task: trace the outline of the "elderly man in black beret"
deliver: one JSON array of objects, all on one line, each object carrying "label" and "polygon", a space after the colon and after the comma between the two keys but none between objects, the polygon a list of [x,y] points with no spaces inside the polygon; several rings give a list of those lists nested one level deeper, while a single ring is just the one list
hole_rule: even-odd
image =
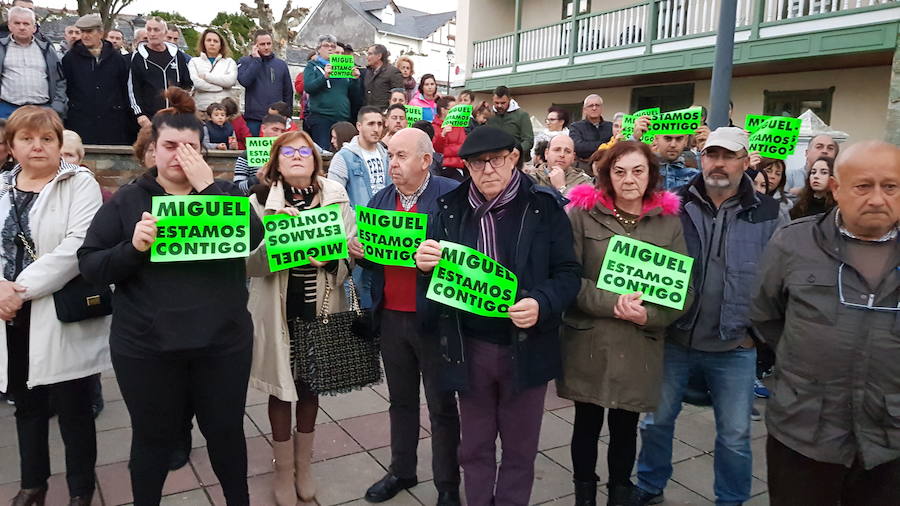
[{"label": "elderly man in black beret", "polygon": [[[432,238],[423,242],[416,253],[416,266],[429,276],[442,256],[439,241],[444,240],[474,248],[502,264],[518,277],[517,302],[508,309],[508,318],[490,318],[462,312],[445,305],[430,303],[428,307],[438,325],[442,359],[441,387],[459,393],[461,436],[459,457],[466,479],[466,501],[471,506],[495,504],[525,505],[529,503],[547,383],[561,373],[559,331],[562,313],[575,298],[580,288],[581,268],[574,255],[572,231],[563,207],[567,201],[555,190],[535,184],[516,169],[519,155],[514,138],[500,129],[484,126],[473,131],[458,151],[472,177],[437,200],[439,209]],[[502,457],[498,472],[495,455],[496,436],[501,435]]]}]

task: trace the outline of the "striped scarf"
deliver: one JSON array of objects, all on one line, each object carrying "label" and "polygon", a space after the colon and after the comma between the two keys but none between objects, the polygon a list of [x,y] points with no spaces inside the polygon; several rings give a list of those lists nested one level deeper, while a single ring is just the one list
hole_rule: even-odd
[{"label": "striped scarf", "polygon": [[479,225],[480,232],[477,244],[477,249],[493,259],[498,260],[498,254],[496,232],[496,221],[504,215],[506,207],[517,195],[522,175],[518,170],[514,170],[511,178],[506,188],[494,199],[487,201],[477,188],[474,183],[470,183],[470,187],[468,195],[468,200],[474,211],[474,219]]}]

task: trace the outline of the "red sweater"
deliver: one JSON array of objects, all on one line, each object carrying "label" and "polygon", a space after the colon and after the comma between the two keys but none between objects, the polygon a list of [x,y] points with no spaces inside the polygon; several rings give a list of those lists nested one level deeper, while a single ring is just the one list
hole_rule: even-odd
[{"label": "red sweater", "polygon": [[463,161],[458,155],[460,149],[466,138],[465,127],[453,127],[446,136],[442,135],[442,119],[436,119],[431,122],[435,131],[435,135],[433,139],[433,146],[435,150],[443,155],[443,166],[461,169],[464,168]]},{"label": "red sweater", "polygon": [[231,123],[234,130],[236,140],[238,145],[238,149],[242,150],[246,150],[245,139],[248,137],[253,137],[242,115],[239,115],[233,119]]}]

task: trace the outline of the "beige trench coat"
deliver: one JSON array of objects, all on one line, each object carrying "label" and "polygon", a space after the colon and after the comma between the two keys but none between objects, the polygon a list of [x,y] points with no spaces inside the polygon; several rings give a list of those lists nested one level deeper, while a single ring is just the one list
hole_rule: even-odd
[{"label": "beige trench coat", "polygon": [[[247,259],[247,273],[251,277],[248,307],[253,319],[254,334],[250,386],[288,402],[296,402],[298,397],[290,364],[290,337],[287,326],[285,302],[289,276],[289,269],[272,273],[269,269],[264,240],[260,245]],[[329,314],[345,311],[349,308],[343,285],[345,279],[350,276],[351,266],[350,260],[341,260],[336,273],[332,274],[323,269],[317,269],[317,286],[316,311],[320,311],[323,306],[326,282],[332,287],[328,303]],[[322,207],[339,203],[348,240],[356,236],[355,216],[345,190],[340,184],[322,177],[317,178],[322,189],[319,195]],[[250,202],[260,217],[273,213],[287,206],[281,185],[277,182],[272,188],[264,204],[259,202],[257,196],[251,196]]]}]

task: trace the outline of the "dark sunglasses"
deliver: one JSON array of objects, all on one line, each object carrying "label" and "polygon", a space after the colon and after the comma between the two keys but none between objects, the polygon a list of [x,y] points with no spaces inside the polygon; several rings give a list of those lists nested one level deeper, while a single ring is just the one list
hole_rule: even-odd
[{"label": "dark sunglasses", "polygon": [[282,146],[279,151],[282,156],[289,157],[293,157],[294,155],[299,153],[300,157],[306,158],[310,157],[313,153],[312,148],[306,146],[295,148],[288,146]]}]

